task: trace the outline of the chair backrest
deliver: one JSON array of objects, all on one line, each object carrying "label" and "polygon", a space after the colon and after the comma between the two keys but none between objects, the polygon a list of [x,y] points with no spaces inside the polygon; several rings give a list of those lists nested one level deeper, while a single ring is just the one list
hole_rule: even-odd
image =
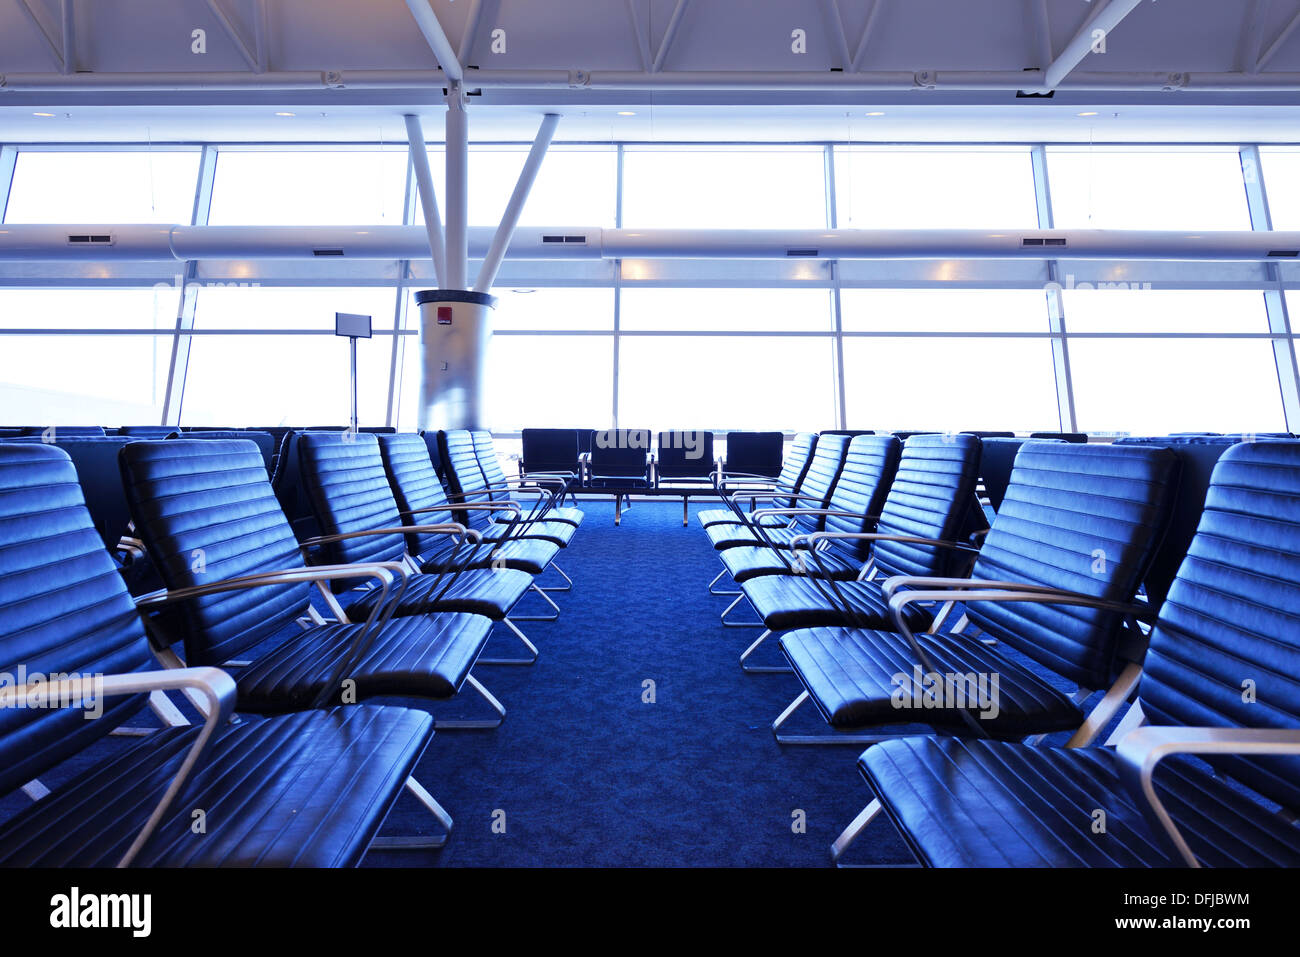
[{"label": "chair backrest", "polygon": [[276,450],[275,439],[270,433],[254,430],[196,430],[191,432],[180,433],[178,437],[191,440],[244,439],[254,442],[263,456],[268,475],[272,474]]},{"label": "chair backrest", "polygon": [[20,435],[29,436],[42,436],[48,433],[51,441],[57,442],[60,437],[102,437],[106,435],[105,430],[100,426],[61,426],[28,426],[22,428]]},{"label": "chair backrest", "polygon": [[993,431],[963,430],[962,434],[972,435],[983,440],[993,438],[1014,438],[1017,434],[1013,431]]},{"label": "chair backrest", "polygon": [[[898,465],[874,530],[881,533],[953,541],[961,530],[977,480],[980,440],[971,435],[942,435],[930,433],[916,435],[903,442]],[[961,568],[962,553],[936,546],[897,542],[878,541],[872,544],[871,554],[878,570],[885,575],[944,575]]]},{"label": "chair backrest", "polygon": [[617,480],[607,483],[613,485],[647,484],[649,479],[648,456],[651,450],[651,432],[643,429],[610,429],[593,431],[592,435],[589,466],[593,484],[600,484],[598,477]]},{"label": "chair backrest", "polygon": [[[777,476],[783,470],[784,435],[778,431],[756,432],[744,431],[727,432],[724,471],[746,473],[764,476]],[[807,433],[809,441],[811,447],[811,433]]]},{"label": "chair backrest", "polygon": [[[1214,469],[1198,530],[1160,612],[1145,659],[1138,699],[1150,724],[1291,729],[1300,728],[1300,442],[1237,443],[1224,452]],[[1205,761],[1291,810],[1300,807],[1300,757],[1245,758],[1205,756]]]},{"label": "chair backrest", "polygon": [[[0,670],[15,682],[40,676],[116,674],[147,670],[154,665],[134,603],[92,523],[81,494],[74,467],[65,452],[48,444],[0,444]],[[15,707],[0,709],[0,795],[34,779],[108,733],[145,706],[147,695],[104,698],[102,717],[87,721],[87,711],[79,708]]]},{"label": "chair backrest", "polygon": [[1017,438],[993,437],[981,440],[981,452],[979,473],[991,507],[995,513],[1000,507],[1013,471],[1016,456],[1027,439]]},{"label": "chair backrest", "polygon": [[[391,489],[376,434],[343,432],[305,432],[298,437],[301,476],[322,536],[382,528],[396,528],[403,524],[396,500]],[[406,534],[391,534],[361,537],[323,546],[324,563],[390,562],[401,561],[406,553]]]},{"label": "chair backrest", "polygon": [[485,501],[487,484],[479,465],[472,434],[466,430],[444,430],[437,433],[437,442],[449,493],[454,502],[462,501],[462,497]]},{"label": "chair backrest", "polygon": [[579,470],[579,429],[558,429],[526,428],[521,431],[522,465],[524,472],[571,472],[576,475]]},{"label": "chair backrest", "polygon": [[822,509],[828,508],[831,495],[842,468],[852,437],[841,435],[819,436],[799,489],[799,496],[793,507]]},{"label": "chair backrest", "polygon": [[[180,440],[134,442],[122,447],[119,457],[121,479],[137,532],[166,587],[171,590],[262,572],[304,567],[297,541],[267,478],[258,446],[246,440]],[[177,617],[185,643],[187,663],[219,665],[266,640],[307,612],[311,585],[302,583],[220,593],[184,602]]]},{"label": "chair backrest", "polygon": [[707,480],[714,469],[714,436],[711,431],[691,430],[675,430],[658,432],[656,447],[656,473],[664,479],[696,479]]},{"label": "chair backrest", "polygon": [[[864,434],[850,438],[842,469],[836,481],[828,506],[831,510],[857,513],[861,517],[829,516],[821,524],[825,531],[859,533],[871,531],[882,508],[899,463],[902,444],[894,436]],[[851,542],[844,550],[863,558],[869,550],[869,542]]]},{"label": "chair backrest", "polygon": [[1052,432],[1034,432],[1030,434],[1030,439],[1051,439],[1078,444],[1085,444],[1089,442],[1089,436],[1087,433],[1073,432]]},{"label": "chair backrest", "polygon": [[[1177,489],[1178,459],[1169,449],[1029,441],[1019,451],[1008,489],[972,572],[972,578],[1039,584],[1119,602],[1131,602],[1163,537]],[[1108,686],[1123,622],[1121,615],[1074,606],[1016,603],[975,603],[966,610],[972,623],[1058,674],[1088,689]]]},{"label": "chair backrest", "polygon": [[179,430],[177,426],[145,425],[138,425],[134,426],[124,426],[117,428],[115,435],[147,439],[164,439]]},{"label": "chair backrest", "polygon": [[109,436],[59,437],[56,444],[69,455],[77,472],[87,508],[94,524],[110,553],[115,553],[120,538],[127,533],[130,517],[118,466],[118,453],[120,448],[133,440],[128,437]]},{"label": "chair backrest", "polygon": [[440,479],[445,481],[446,477],[439,445],[437,430],[427,430],[419,433],[425,444],[432,464]]},{"label": "chair backrest", "polygon": [[[427,446],[422,437],[414,434],[379,435],[379,446],[384,466],[392,492],[400,510],[417,514],[402,516],[404,525],[449,523],[455,520],[443,488],[430,459]],[[406,536],[408,551],[413,555],[423,555],[446,546],[447,541],[444,536],[411,533]]]},{"label": "chair backrest", "polygon": [[292,430],[284,435],[272,476],[272,486],[285,514],[298,538],[304,540],[317,534],[319,530],[310,501],[301,479],[299,444],[300,438],[305,432],[297,430]]},{"label": "chair backrest", "polygon": [[500,463],[490,431],[476,430],[470,433],[480,471],[490,489],[490,498],[498,500],[506,500],[511,498],[509,492],[502,488],[507,480]]},{"label": "chair backrest", "polygon": [[1144,582],[1147,598],[1155,607],[1163,603],[1198,528],[1214,468],[1223,453],[1237,441],[1233,436],[1202,436],[1126,437],[1116,440],[1115,445],[1153,446],[1171,449],[1180,461],[1180,481],[1164,540],[1153,560]]}]

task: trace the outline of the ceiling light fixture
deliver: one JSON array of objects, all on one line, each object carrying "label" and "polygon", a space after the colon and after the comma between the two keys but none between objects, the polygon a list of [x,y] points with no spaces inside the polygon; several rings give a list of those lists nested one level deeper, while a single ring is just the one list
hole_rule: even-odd
[{"label": "ceiling light fixture", "polygon": [[618,111],[617,115],[622,116],[634,116],[636,115],[635,111]]},{"label": "ceiling light fixture", "polygon": [[884,111],[873,111],[865,114],[866,116],[871,117],[876,117],[885,115]]},{"label": "ceiling light fixture", "polygon": [[45,112],[35,112],[31,115],[38,117],[47,118],[53,118],[56,114]]},{"label": "ceiling light fixture", "polygon": [[292,112],[276,112],[275,115],[281,117],[294,117],[296,114]]},{"label": "ceiling light fixture", "polygon": [[1092,117],[1098,115],[1098,111],[1085,111],[1077,114],[1077,116],[1082,117]]}]

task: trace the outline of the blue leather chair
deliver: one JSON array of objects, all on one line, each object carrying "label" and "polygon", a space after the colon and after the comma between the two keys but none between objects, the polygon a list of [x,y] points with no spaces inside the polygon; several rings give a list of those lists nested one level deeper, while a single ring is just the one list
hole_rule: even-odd
[{"label": "blue leather chair", "polygon": [[[477,462],[491,500],[508,500],[522,492],[535,498],[535,508],[531,510],[538,518],[570,524],[577,528],[585,517],[580,509],[560,505],[572,483],[557,476],[525,476],[513,482],[508,479],[501,468],[491,433],[485,430],[477,430],[470,433]],[[537,488],[552,493],[549,497],[534,495]]]},{"label": "blue leather chair", "polygon": [[[1094,691],[1115,688],[1120,701],[1136,679],[1136,666],[1120,659],[1123,643],[1141,643],[1141,634],[1129,619],[1148,617],[1149,607],[1122,614],[1132,603],[1165,531],[1177,487],[1178,461],[1169,450],[1031,442],[1022,446],[1005,500],[981,548],[969,577],[941,578],[932,573],[890,569],[891,580],[874,584],[873,623],[849,628],[806,628],[784,635],[779,645],[806,689],[796,702],[812,700],[832,729],[843,732],[917,722],[945,731],[966,731],[970,711],[944,696],[920,710],[902,707],[925,692],[913,676],[912,646],[924,648],[923,674],[999,676],[1000,690],[978,724],[985,735],[1007,738],[1080,729],[1086,716],[1060,686],[1074,684],[1081,702]],[[963,589],[993,590],[1002,587],[1108,603],[1109,609],[1008,603],[963,603]],[[923,603],[899,595],[910,586],[923,592],[936,583],[947,590],[938,611],[918,622]],[[774,726],[776,732],[798,705],[794,703]],[[960,622],[946,627],[946,619],[960,611]]]},{"label": "blue leather chair", "polygon": [[[881,810],[891,819],[920,861],[930,866],[1123,867],[1300,865],[1300,830],[1292,823],[1300,801],[1300,443],[1258,442],[1232,445],[1216,463],[1200,525],[1151,633],[1136,701],[1106,747],[1057,747],[968,738],[907,737],[871,747],[859,758],[859,767],[876,797],[834,844],[837,857]],[[1092,827],[1097,808],[1105,812],[1105,829]]]},{"label": "blue leather chair", "polygon": [[[752,508],[760,499],[772,507],[791,507],[807,473],[818,438],[817,434],[805,432],[795,436],[781,466],[776,481],[768,481],[766,476],[744,471],[730,471],[726,460],[716,476],[716,484],[727,507],[699,511],[697,517],[702,527],[707,528],[715,524],[745,524],[749,519],[739,515],[738,502],[749,498]],[[766,522],[773,526],[785,524],[781,517],[773,516]]]},{"label": "blue leather chair", "polygon": [[[0,550],[4,555],[0,585],[0,670],[11,673],[36,661],[47,674],[100,676],[91,693],[104,710],[97,720],[87,720],[83,707],[0,709],[0,793],[7,793],[86,751],[144,710],[152,695],[187,689],[207,700],[208,716],[202,725],[169,727],[129,741],[0,825],[0,866],[80,867],[147,866],[351,866],[360,862],[434,733],[430,716],[411,709],[364,704],[230,724],[235,704],[235,682],[219,669],[156,670],[139,614],[88,516],[70,459],[58,447],[0,444]],[[206,810],[207,833],[193,832],[192,808]],[[315,800],[319,794],[337,795],[334,801]],[[54,687],[78,691],[66,680]]]}]

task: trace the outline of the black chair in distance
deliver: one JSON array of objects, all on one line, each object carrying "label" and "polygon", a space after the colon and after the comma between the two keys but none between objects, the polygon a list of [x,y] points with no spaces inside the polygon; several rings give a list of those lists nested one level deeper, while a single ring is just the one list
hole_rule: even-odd
[{"label": "black chair in distance", "polygon": [[[689,430],[674,430],[658,432],[652,472],[652,485],[657,488],[667,488],[675,486],[707,486],[713,483],[719,464],[714,459],[714,435],[711,431]],[[685,528],[689,523],[689,498],[683,495],[682,510],[682,523]]]},{"label": "black chair in distance", "polygon": [[[752,509],[761,498],[774,507],[790,507],[805,477],[818,439],[815,433],[799,433],[794,438],[775,480],[756,473],[730,470],[731,465],[747,464],[734,459],[724,460],[722,466],[714,476],[714,482],[726,507],[701,511],[696,516],[703,528],[716,524],[744,524],[748,519],[738,516],[735,501],[748,498]],[[767,520],[774,526],[784,523],[778,516]]]},{"label": "black chair in distance", "polygon": [[550,491],[553,495],[548,499],[538,497],[539,509],[536,517],[549,521],[565,522],[576,527],[580,526],[584,516],[582,511],[574,507],[566,507],[561,504],[576,478],[567,480],[555,475],[534,475],[525,473],[518,481],[510,481],[501,468],[491,433],[485,430],[475,430],[470,433],[476,460],[485,481],[489,497],[493,500],[506,499],[522,490],[540,487]]},{"label": "black chair in distance", "polygon": [[[230,722],[236,707],[236,683],[214,666],[156,670],[139,613],[88,517],[70,459],[60,449],[39,445],[0,445],[0,550],[6,555],[0,585],[0,660],[6,673],[38,660],[50,682],[0,689],[0,704],[10,704],[38,693],[64,707],[0,707],[0,793],[9,793],[92,747],[141,711],[151,696],[185,690],[202,705],[203,724],[165,728],[134,739],[0,824],[0,867],[355,866],[372,843],[434,733],[430,716],[408,708],[362,704]],[[206,832],[199,834],[192,828],[194,807],[206,810]]]}]

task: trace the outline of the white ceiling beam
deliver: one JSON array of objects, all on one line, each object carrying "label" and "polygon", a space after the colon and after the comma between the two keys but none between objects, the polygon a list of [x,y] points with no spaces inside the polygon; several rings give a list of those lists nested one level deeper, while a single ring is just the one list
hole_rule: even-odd
[{"label": "white ceiling beam", "polygon": [[62,41],[62,56],[61,73],[69,75],[75,73],[77,64],[75,22],[75,6],[73,0],[61,0],[60,8]]},{"label": "white ceiling beam", "polygon": [[406,0],[409,9],[418,27],[425,38],[442,70],[451,81],[458,82],[463,79],[463,69],[460,61],[435,13],[427,0]]},{"label": "white ceiling beam", "polygon": [[1038,48],[1039,66],[1044,69],[1053,61],[1054,56],[1048,7],[1048,0],[1028,0],[1030,8],[1030,14],[1035,27],[1035,36]]},{"label": "white ceiling beam", "polygon": [[1242,29],[1239,38],[1235,58],[1236,68],[1243,72],[1255,72],[1262,41],[1262,33],[1267,10],[1267,0],[1250,0],[1250,5],[1243,20]]},{"label": "white ceiling beam", "polygon": [[205,0],[206,5],[250,69],[257,73],[259,64],[258,57],[254,51],[241,35],[237,27],[223,6],[221,0]]},{"label": "white ceiling beam", "polygon": [[59,43],[51,29],[47,27],[31,4],[30,0],[16,0],[17,5],[41,35],[52,58],[56,69],[63,73],[63,56]]},{"label": "white ceiling beam", "polygon": [[1254,66],[1253,73],[1260,73],[1270,60],[1276,55],[1300,24],[1300,13],[1298,13],[1289,20],[1266,50],[1259,57]]},{"label": "white ceiling beam", "polygon": [[461,64],[468,63],[479,31],[484,9],[484,0],[472,0],[466,23],[466,27],[457,52],[457,58]]},{"label": "white ceiling beam", "polygon": [[1043,88],[1048,91],[1055,89],[1092,51],[1095,33],[1100,30],[1107,35],[1144,0],[1111,0],[1098,9],[1080,28],[1062,51],[1045,70]]},{"label": "white ceiling beam", "polygon": [[860,70],[867,47],[874,34],[878,16],[884,5],[884,0],[875,0],[866,21],[859,41],[851,61],[851,70],[856,71]]},{"label": "white ceiling beam", "polygon": [[473,290],[484,294],[490,290],[495,281],[525,204],[547,152],[560,118],[559,114],[549,113],[544,115],[532,146],[482,264]]},{"label": "white ceiling beam", "polygon": [[427,151],[427,145],[419,116],[407,113],[404,118],[408,136],[408,143],[422,209],[424,213],[426,234],[431,254],[436,283],[441,287],[446,270],[446,261],[444,233]]},{"label": "white ceiling beam", "polygon": [[656,55],[651,66],[651,71],[657,73],[661,70],[679,29],[688,4],[689,0],[677,0],[676,4],[669,20]]},{"label": "white ceiling beam", "polygon": [[834,50],[839,61],[840,68],[846,71],[852,68],[852,55],[849,49],[847,37],[837,0],[821,0],[825,19],[827,24]]},{"label": "white ceiling beam", "polygon": [[648,36],[642,28],[635,0],[625,0],[629,18],[633,31],[639,58],[639,65],[642,70],[648,70],[651,62]]},{"label": "white ceiling beam", "polygon": [[256,60],[255,72],[262,74],[269,71],[269,37],[267,7],[266,0],[255,0],[254,21],[254,45]]}]

